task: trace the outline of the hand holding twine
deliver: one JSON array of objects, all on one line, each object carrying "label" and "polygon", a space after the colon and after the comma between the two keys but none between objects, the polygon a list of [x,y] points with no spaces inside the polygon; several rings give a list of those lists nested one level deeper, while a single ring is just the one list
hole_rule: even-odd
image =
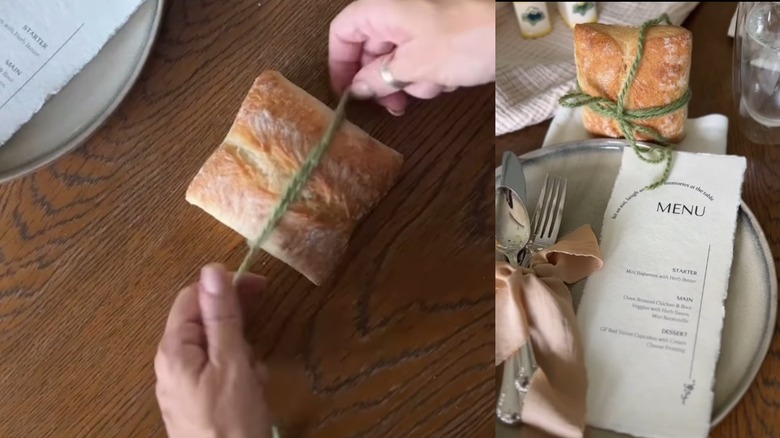
[{"label": "hand holding twine", "polygon": [[[628,141],[634,151],[641,160],[654,164],[665,162],[664,171],[660,179],[647,187],[647,189],[654,189],[666,182],[671,172],[672,160],[672,144],[657,131],[650,127],[638,124],[637,121],[651,119],[671,114],[685,107],[691,99],[691,92],[688,88],[683,95],[675,101],[667,105],[633,110],[625,108],[625,102],[630,88],[639,68],[644,52],[644,46],[648,32],[651,27],[662,23],[671,24],[666,13],[657,18],[647,21],[640,26],[636,57],[634,61],[619,94],[616,102],[604,97],[592,96],[582,92],[578,85],[576,91],[563,96],[558,100],[561,106],[571,108],[586,106],[597,113],[617,121],[622,134]],[[654,139],[662,148],[648,147],[637,144],[636,133],[644,134]]]}]

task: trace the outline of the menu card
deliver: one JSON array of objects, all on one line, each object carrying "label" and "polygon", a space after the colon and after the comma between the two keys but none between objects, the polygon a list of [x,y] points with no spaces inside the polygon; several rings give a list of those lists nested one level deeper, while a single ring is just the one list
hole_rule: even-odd
[{"label": "menu card", "polygon": [[0,11],[0,146],[4,143],[41,108],[47,99],[65,86],[99,51],[110,38],[128,19],[144,0],[48,0],[44,1],[22,0],[2,0]]},{"label": "menu card", "polygon": [[713,400],[714,373],[719,353],[724,310],[731,267],[736,223],[746,162],[743,157],[676,152],[669,181],[654,190],[644,189],[657,178],[657,168],[641,161],[631,149],[625,149],[621,166],[604,218],[601,240],[604,269],[588,278],[578,312],[578,318],[583,335],[588,382],[587,419],[589,425],[642,437],[691,438],[708,436]]}]

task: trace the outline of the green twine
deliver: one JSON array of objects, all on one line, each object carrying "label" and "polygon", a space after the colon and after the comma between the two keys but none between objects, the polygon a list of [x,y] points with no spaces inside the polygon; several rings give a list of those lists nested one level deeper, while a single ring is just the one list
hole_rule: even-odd
[{"label": "green twine", "polygon": [[[656,130],[650,127],[639,124],[635,121],[650,119],[670,114],[685,107],[691,99],[691,92],[688,88],[683,95],[675,101],[667,105],[642,109],[630,110],[624,107],[626,98],[637,72],[642,59],[647,34],[650,28],[661,23],[671,24],[667,13],[657,18],[647,21],[640,26],[636,57],[619,94],[616,103],[604,97],[595,97],[582,92],[578,85],[576,91],[562,96],[559,100],[559,104],[565,107],[572,108],[583,106],[587,106],[596,113],[616,120],[622,133],[640,159],[646,162],[654,164],[665,162],[665,167],[661,178],[646,188],[654,189],[666,182],[671,171],[672,163],[672,144]],[[644,134],[654,139],[663,148],[654,148],[637,145],[636,133]]]},{"label": "green twine", "polygon": [[234,278],[234,284],[238,282],[240,276],[247,272],[260,248],[270,236],[278,222],[296,199],[328,149],[335,134],[345,118],[345,109],[349,96],[349,92],[345,92],[341,98],[335,111],[334,119],[317,146],[315,148],[292,179],[270,216],[262,232],[256,239],[248,241],[249,251],[237,271]]}]

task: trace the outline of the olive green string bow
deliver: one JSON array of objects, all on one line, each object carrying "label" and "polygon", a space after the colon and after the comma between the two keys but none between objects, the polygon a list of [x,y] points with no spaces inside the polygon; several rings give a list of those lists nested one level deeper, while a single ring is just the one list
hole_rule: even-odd
[{"label": "olive green string bow", "polygon": [[[688,88],[683,95],[675,101],[667,105],[641,109],[626,109],[624,104],[643,57],[645,41],[650,28],[661,23],[671,24],[667,13],[657,18],[647,21],[640,26],[636,57],[621,89],[616,102],[604,97],[592,96],[582,92],[578,85],[576,91],[563,96],[558,100],[561,106],[571,108],[586,106],[597,113],[616,120],[622,133],[640,159],[646,162],[654,164],[665,162],[664,171],[660,179],[648,186],[647,190],[657,188],[667,181],[672,168],[672,146],[671,142],[654,129],[636,122],[655,118],[673,113],[685,107],[691,99],[691,92]],[[637,132],[652,137],[661,148],[643,146],[638,144],[636,138]]]}]

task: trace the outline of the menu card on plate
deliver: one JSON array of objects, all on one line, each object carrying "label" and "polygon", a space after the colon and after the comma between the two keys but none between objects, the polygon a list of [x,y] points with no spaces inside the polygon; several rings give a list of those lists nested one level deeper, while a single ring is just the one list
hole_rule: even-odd
[{"label": "menu card on plate", "polygon": [[588,379],[587,420],[590,425],[643,437],[688,438],[708,436],[713,400],[714,373],[719,353],[724,310],[731,267],[736,223],[746,162],[743,157],[676,152],[669,180],[654,191],[643,189],[656,179],[658,167],[642,162],[630,148],[623,152],[622,165],[604,216],[601,240],[604,269],[588,278],[578,312],[578,319],[582,330]]},{"label": "menu card on plate", "polygon": [[46,100],[67,84],[99,51],[110,38],[129,18],[144,0],[48,0],[44,1],[26,0],[2,0],[0,11],[0,147],[43,106]]}]

